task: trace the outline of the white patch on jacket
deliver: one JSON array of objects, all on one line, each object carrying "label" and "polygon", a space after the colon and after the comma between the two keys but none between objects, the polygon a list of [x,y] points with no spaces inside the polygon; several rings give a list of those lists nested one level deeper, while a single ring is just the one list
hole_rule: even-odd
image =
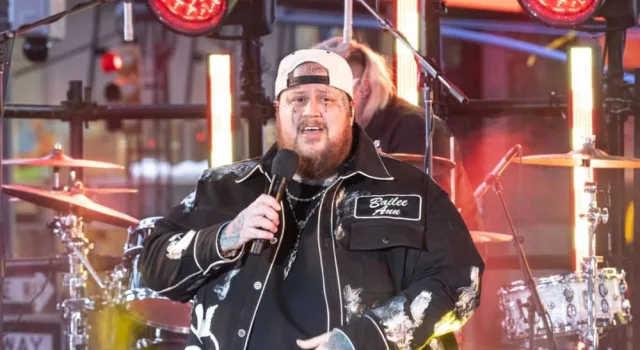
[{"label": "white patch on jacket", "polygon": [[342,292],[343,296],[345,312],[346,312],[346,322],[349,323],[353,317],[360,316],[364,310],[364,306],[361,299],[360,295],[364,290],[361,288],[353,288],[349,285],[345,285]]},{"label": "white patch on jacket", "polygon": [[429,343],[430,349],[433,350],[445,350],[444,346],[440,340],[433,338]]},{"label": "white patch on jacket", "polygon": [[183,212],[186,213],[193,211],[195,202],[196,193],[195,189],[186,197],[181,201],[181,205],[183,205]]},{"label": "white patch on jacket", "polygon": [[342,187],[337,194],[335,203],[336,213],[336,228],[334,231],[334,236],[336,240],[340,240],[345,237],[344,229],[342,224],[344,219],[348,217],[353,217],[353,215],[355,208],[356,199],[361,196],[365,196],[371,193],[368,191],[360,191],[346,192]]},{"label": "white patch on jacket", "polygon": [[209,338],[214,345],[216,350],[219,350],[219,344],[217,340],[211,330],[212,319],[216,310],[219,305],[215,305],[207,308],[206,313],[204,312],[204,308],[202,304],[197,304],[194,310],[196,318],[196,325],[191,325],[190,329],[202,344],[202,338]]},{"label": "white patch on jacket", "polygon": [[479,293],[480,287],[479,268],[472,265],[470,273],[470,285],[467,287],[462,287],[457,290],[458,294],[458,300],[455,304],[454,310],[444,315],[434,326],[434,332],[436,336],[438,336],[452,332],[458,331],[468,320],[473,314],[478,307],[479,303]]},{"label": "white patch on jacket", "polygon": [[234,269],[228,272],[225,276],[223,283],[219,285],[216,285],[213,290],[217,295],[219,299],[220,300],[224,300],[226,297],[230,288],[230,284],[232,279],[240,272],[240,268],[238,263]]},{"label": "white patch on jacket", "polygon": [[166,249],[167,254],[166,255],[169,259],[176,260],[180,259],[183,253],[188,247],[195,236],[197,232],[192,230],[186,233],[176,234],[170,238],[169,243]]},{"label": "white patch on jacket", "polygon": [[218,180],[223,177],[229,174],[233,174],[239,177],[243,176],[253,169],[258,163],[255,161],[243,161],[241,162],[235,163],[211,169],[206,169],[201,176],[201,180]]},{"label": "white patch on jacket", "polygon": [[374,314],[380,321],[384,328],[384,332],[388,340],[396,344],[399,349],[411,349],[411,344],[413,340],[415,329],[419,327],[423,322],[424,314],[432,299],[432,293],[427,291],[422,291],[411,303],[409,307],[411,315],[410,316],[405,313],[405,305],[408,300],[404,297],[395,297],[385,304],[372,310]]}]

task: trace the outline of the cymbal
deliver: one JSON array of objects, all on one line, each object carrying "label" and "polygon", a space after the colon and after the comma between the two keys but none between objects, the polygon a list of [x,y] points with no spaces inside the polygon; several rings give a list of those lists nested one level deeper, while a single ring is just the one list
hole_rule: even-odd
[{"label": "cymbal", "polygon": [[125,214],[96,203],[92,201],[83,194],[65,191],[57,192],[50,191],[19,185],[2,185],[2,191],[8,195],[14,197],[19,198],[25,201],[63,213],[73,210],[73,213],[81,217],[86,221],[96,221],[105,223],[124,228],[137,225],[139,220]]},{"label": "cymbal", "polygon": [[[424,160],[425,156],[420,154],[396,153],[386,154],[392,157],[412,164],[420,167],[424,167]],[[440,157],[434,156],[432,158],[434,167],[443,168],[446,170],[450,170],[455,167],[455,163],[448,159]]]},{"label": "cymbal", "polygon": [[513,240],[513,237],[511,235],[482,231],[470,231],[474,243],[495,243],[508,242]]},{"label": "cymbal", "polygon": [[124,169],[124,167],[119,165],[104,162],[80,159],[75,159],[64,154],[61,148],[55,148],[50,154],[44,157],[40,158],[11,159],[3,160],[3,165],[19,165],[42,166],[58,167],[79,168],[89,168],[112,169]]},{"label": "cymbal", "polygon": [[621,169],[640,168],[640,159],[617,156],[612,156],[601,150],[593,147],[586,147],[581,149],[577,149],[564,154],[552,154],[534,155],[522,157],[521,164],[566,167],[579,167],[584,166],[594,168],[616,168]]},{"label": "cymbal", "polygon": [[135,194],[139,191],[137,189],[125,188],[91,188],[85,187],[80,191],[82,191],[87,194],[105,195],[118,194]]}]

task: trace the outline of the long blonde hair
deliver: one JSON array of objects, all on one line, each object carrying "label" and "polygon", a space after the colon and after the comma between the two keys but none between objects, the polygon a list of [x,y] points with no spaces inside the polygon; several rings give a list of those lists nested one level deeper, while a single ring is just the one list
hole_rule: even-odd
[{"label": "long blonde hair", "polygon": [[334,37],[313,46],[314,49],[319,49],[331,51],[340,55],[350,63],[360,63],[364,68],[362,79],[368,79],[371,89],[371,91],[362,110],[364,119],[369,120],[377,110],[384,109],[395,94],[395,88],[392,77],[392,71],[385,58],[372,50],[368,45],[354,41],[345,44],[342,37]]}]

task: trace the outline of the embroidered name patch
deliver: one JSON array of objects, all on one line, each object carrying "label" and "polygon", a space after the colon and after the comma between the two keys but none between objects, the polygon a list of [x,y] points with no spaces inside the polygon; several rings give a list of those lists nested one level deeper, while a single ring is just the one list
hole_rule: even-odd
[{"label": "embroidered name patch", "polygon": [[422,197],[418,195],[403,195],[392,194],[388,195],[381,195],[361,196],[356,198],[354,217],[363,219],[370,218],[384,218],[417,221],[421,219],[422,205]]}]

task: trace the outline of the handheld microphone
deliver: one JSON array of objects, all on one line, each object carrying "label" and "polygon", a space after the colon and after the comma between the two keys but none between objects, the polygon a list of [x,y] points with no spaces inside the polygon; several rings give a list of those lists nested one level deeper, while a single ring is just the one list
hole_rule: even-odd
[{"label": "handheld microphone", "polygon": [[510,149],[491,172],[487,175],[483,181],[474,192],[474,197],[479,198],[486,193],[493,184],[496,178],[500,176],[502,173],[516,156],[522,147],[521,145],[517,144]]},{"label": "handheld microphone", "polygon": [[124,28],[123,26],[124,40],[130,42],[134,40],[133,12],[133,7],[132,0],[124,0],[123,3],[124,8],[123,15],[123,22]]},{"label": "handheld microphone", "polygon": [[[275,198],[279,204],[288,183],[294,175],[297,169],[299,161],[299,156],[294,151],[286,149],[281,149],[276,154],[272,163],[271,169],[271,173],[273,177],[269,188],[267,194]],[[251,251],[250,249],[251,254],[260,255],[264,247],[265,240],[255,240],[252,244]]]}]

